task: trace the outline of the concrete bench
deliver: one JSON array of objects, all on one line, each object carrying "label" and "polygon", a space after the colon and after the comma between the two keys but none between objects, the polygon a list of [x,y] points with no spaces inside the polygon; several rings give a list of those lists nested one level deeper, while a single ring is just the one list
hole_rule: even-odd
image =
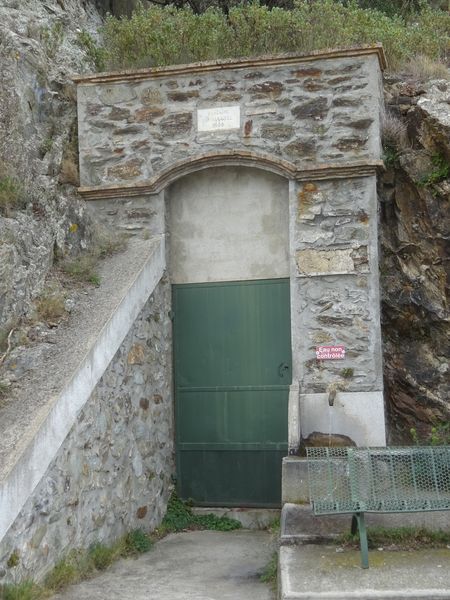
[{"label": "concrete bench", "polygon": [[362,568],[369,568],[367,535],[364,517],[364,513],[393,513],[450,510],[450,445],[430,447],[363,448],[348,447],[342,448],[307,448],[309,486],[310,502],[315,515],[327,515],[347,513],[352,514],[352,534],[359,530]]}]

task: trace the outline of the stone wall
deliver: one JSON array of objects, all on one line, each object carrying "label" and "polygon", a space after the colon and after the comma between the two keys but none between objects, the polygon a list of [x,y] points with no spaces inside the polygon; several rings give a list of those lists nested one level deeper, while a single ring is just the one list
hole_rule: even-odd
[{"label": "stone wall", "polygon": [[[147,180],[175,163],[208,151],[244,150],[269,154],[273,157],[293,163],[300,169],[322,164],[342,164],[379,158],[381,149],[379,132],[380,114],[380,72],[376,48],[371,54],[346,56],[304,58],[281,58],[277,60],[221,61],[219,66],[199,65],[148,70],[129,75],[99,76],[78,79],[78,103],[81,186],[92,186],[133,183]],[[240,121],[237,127],[221,131],[198,131],[197,109],[234,107],[240,108]]]},{"label": "stone wall", "polygon": [[[100,381],[42,480],[22,510],[0,545],[0,574],[4,581],[41,577],[71,548],[86,547],[97,541],[108,543],[128,531],[137,528],[150,530],[159,524],[165,512],[173,470],[173,410],[171,388],[172,371],[171,350],[171,323],[167,313],[170,302],[170,286],[164,278],[152,294]],[[19,556],[19,565],[13,568],[7,568],[7,560],[15,550]]]},{"label": "stone wall", "polygon": [[[298,334],[293,336],[294,353],[300,357],[298,378],[303,392],[317,393],[326,391],[329,384],[338,381],[348,391],[368,391],[383,390],[379,326],[378,267],[377,207],[375,176],[357,179],[297,183],[292,207],[291,224],[291,250],[295,263],[295,299],[293,316]],[[316,360],[315,351],[316,346],[342,344],[346,347],[346,359],[326,362]]]}]

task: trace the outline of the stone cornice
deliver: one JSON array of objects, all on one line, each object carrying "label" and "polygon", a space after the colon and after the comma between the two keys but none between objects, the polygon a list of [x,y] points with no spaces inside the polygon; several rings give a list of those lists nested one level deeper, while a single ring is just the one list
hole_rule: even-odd
[{"label": "stone cornice", "polygon": [[193,172],[211,167],[232,166],[251,167],[269,171],[292,180],[301,181],[365,177],[375,175],[378,169],[383,168],[383,160],[369,160],[340,164],[324,164],[315,166],[311,168],[300,167],[291,162],[265,155],[248,151],[224,151],[207,153],[192,158],[177,162],[160,172],[150,179],[133,183],[86,187],[79,187],[78,191],[85,200],[98,200],[118,198],[126,198],[159,193],[159,192],[178,179]]},{"label": "stone cornice", "polygon": [[131,70],[126,70],[118,72],[109,72],[87,75],[72,76],[73,81],[78,84],[94,84],[128,82],[134,82],[170,76],[177,77],[181,75],[227,70],[232,70],[269,67],[316,61],[320,60],[371,55],[377,55],[381,70],[385,69],[387,65],[385,54],[381,43],[341,49],[334,49],[317,51],[306,54],[284,54],[242,59],[228,59],[208,61],[182,65]]}]

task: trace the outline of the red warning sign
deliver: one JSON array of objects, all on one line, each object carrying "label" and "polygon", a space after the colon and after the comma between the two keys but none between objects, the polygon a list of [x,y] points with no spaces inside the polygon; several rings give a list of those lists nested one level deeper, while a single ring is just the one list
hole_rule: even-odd
[{"label": "red warning sign", "polygon": [[334,346],[320,346],[316,347],[316,360],[341,360],[345,358],[345,345],[336,345]]}]

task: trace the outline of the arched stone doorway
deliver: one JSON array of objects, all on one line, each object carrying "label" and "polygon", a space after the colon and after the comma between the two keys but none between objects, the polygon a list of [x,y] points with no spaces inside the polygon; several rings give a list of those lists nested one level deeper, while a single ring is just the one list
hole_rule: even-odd
[{"label": "arched stone doorway", "polygon": [[[131,72],[79,77],[78,84],[81,194],[88,200],[95,200],[96,211],[110,225],[170,247],[167,268],[175,286],[207,286],[225,289],[235,282],[245,282],[248,290],[255,281],[286,280],[290,298],[290,331],[292,359],[287,421],[289,457],[284,464],[297,470],[295,462],[302,440],[317,432],[345,435],[358,445],[385,445],[379,306],[376,171],[382,165],[380,133],[381,71],[385,65],[383,51],[378,45],[356,49],[338,50],[304,56],[282,56],[192,64]],[[265,202],[262,188],[269,179],[283,187],[288,196],[288,235],[283,218],[276,236],[271,226],[278,220],[270,211],[256,216]],[[256,232],[269,234],[268,242],[261,244]],[[285,469],[282,480],[299,481]],[[329,403],[333,389],[336,393],[331,413]],[[174,210],[165,213],[171,202]],[[253,196],[241,192],[252,189]]]}]

